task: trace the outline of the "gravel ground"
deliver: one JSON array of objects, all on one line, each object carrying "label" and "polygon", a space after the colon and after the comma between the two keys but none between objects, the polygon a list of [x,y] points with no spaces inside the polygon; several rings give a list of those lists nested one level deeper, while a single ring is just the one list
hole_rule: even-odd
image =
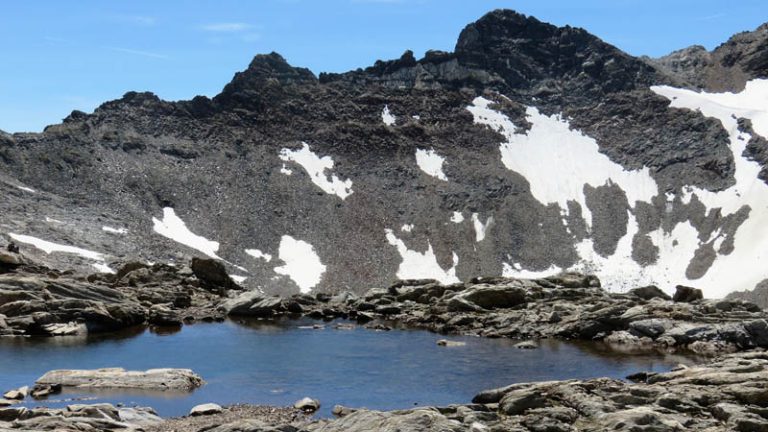
[{"label": "gravel ground", "polygon": [[275,425],[307,421],[308,417],[300,411],[289,407],[258,406],[254,405],[239,404],[225,407],[223,413],[205,416],[170,418],[161,424],[146,428],[146,432],[195,432],[242,419],[257,419]]}]

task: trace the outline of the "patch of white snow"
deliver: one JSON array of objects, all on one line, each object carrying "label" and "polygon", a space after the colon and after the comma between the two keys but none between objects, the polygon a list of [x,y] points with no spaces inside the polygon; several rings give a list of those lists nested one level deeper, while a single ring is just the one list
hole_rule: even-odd
[{"label": "patch of white snow", "polygon": [[[326,193],[339,196],[342,200],[353,193],[352,186],[353,182],[349,179],[342,181],[337,176],[330,173],[334,166],[334,160],[329,156],[319,157],[312,151],[307,143],[302,142],[302,148],[297,150],[292,150],[285,148],[280,151],[280,159],[287,162],[291,161],[296,163],[303,167],[309,175],[312,182],[319,187]],[[327,170],[330,174],[325,174]]]},{"label": "patch of white snow", "polygon": [[274,268],[275,273],[287,276],[298,285],[302,293],[307,293],[320,283],[322,277],[326,270],[326,266],[322,264],[312,245],[304,241],[295,239],[287,235],[283,235],[279,247],[279,259],[286,263],[282,266]]},{"label": "patch of white snow", "polygon": [[443,171],[443,166],[445,159],[434,151],[434,149],[425,150],[423,149],[417,149],[415,155],[417,164],[424,173],[444,181],[449,181]]},{"label": "patch of white snow", "polygon": [[453,265],[449,270],[444,270],[438,263],[431,244],[428,245],[427,251],[423,252],[414,251],[408,249],[404,242],[397,237],[391,229],[385,230],[387,240],[391,245],[396,247],[402,259],[397,272],[396,276],[401,279],[417,279],[430,278],[435,279],[444,284],[456,283],[460,282],[456,275],[456,269],[459,259],[457,255],[453,252]]},{"label": "patch of white snow", "polygon": [[218,242],[209,240],[204,237],[195,234],[189,230],[183,220],[176,215],[173,208],[167,207],[163,209],[163,219],[161,220],[153,217],[154,231],[163,236],[189,247],[199,251],[208,256],[215,259],[221,259],[216,253],[220,247]]}]

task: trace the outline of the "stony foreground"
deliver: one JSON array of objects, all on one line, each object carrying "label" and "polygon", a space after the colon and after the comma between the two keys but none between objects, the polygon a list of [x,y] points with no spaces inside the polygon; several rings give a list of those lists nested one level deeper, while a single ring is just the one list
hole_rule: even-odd
[{"label": "stony foreground", "polygon": [[404,281],[385,289],[372,289],[360,296],[346,292],[332,296],[320,294],[314,297],[303,295],[290,298],[268,297],[252,291],[240,294],[222,303],[220,308],[230,316],[249,316],[262,318],[300,314],[322,320],[347,318],[385,329],[380,322],[388,320],[403,325],[428,329],[440,333],[528,339],[551,338],[601,340],[633,350],[662,349],[685,349],[704,354],[740,351],[757,347],[768,347],[768,314],[754,304],[740,300],[706,300],[701,298],[701,292],[693,288],[678,287],[674,299],[655,287],[641,287],[626,293],[610,293],[601,287],[598,278],[577,274],[566,274],[542,279],[479,278],[470,282],[445,286],[433,281]]},{"label": "stony foreground", "polygon": [[[656,287],[640,287],[625,293],[609,293],[594,276],[566,274],[540,279],[478,278],[466,283],[445,286],[431,280],[403,281],[389,287],[372,289],[361,295],[343,293],[271,297],[255,291],[242,291],[213,260],[194,260],[189,267],[127,263],[116,274],[82,278],[33,265],[20,256],[5,252],[0,262],[0,334],[11,336],[43,335],[58,336],[108,331],[139,325],[179,325],[200,320],[220,320],[227,316],[266,319],[307,316],[319,320],[348,319],[383,331],[399,324],[443,333],[530,339],[526,346],[534,349],[538,338],[601,340],[633,350],[680,349],[721,356],[693,368],[681,366],[666,374],[636,373],[632,383],[607,378],[519,384],[480,393],[467,405],[384,412],[335,407],[336,419],[308,421],[299,410],[263,407],[233,407],[208,415],[162,421],[149,408],[119,408],[108,405],[74,405],[62,410],[20,407],[14,400],[4,400],[0,409],[0,431],[45,430],[78,431],[149,429],[155,431],[323,431],[678,431],[768,431],[768,341],[768,314],[752,303],[740,300],[707,300],[695,288],[678,287],[673,298]],[[89,384],[93,371],[57,371],[44,384],[51,386]],[[182,385],[199,381],[182,378]],[[129,372],[113,369],[121,377]]]},{"label": "stony foreground", "polygon": [[279,408],[239,406],[227,408],[210,416],[193,416],[162,421],[148,408],[116,408],[109,405],[75,405],[62,410],[15,408],[0,408],[0,431],[25,431],[38,430],[83,431],[115,430],[247,432],[306,432],[422,431],[426,432],[505,431],[711,431],[768,431],[768,353],[760,350],[726,355],[701,365],[689,368],[681,366],[668,373],[636,374],[634,383],[604,378],[516,384],[482,392],[469,404],[384,412],[335,407],[334,412],[340,414],[341,418],[310,421],[297,410]]}]

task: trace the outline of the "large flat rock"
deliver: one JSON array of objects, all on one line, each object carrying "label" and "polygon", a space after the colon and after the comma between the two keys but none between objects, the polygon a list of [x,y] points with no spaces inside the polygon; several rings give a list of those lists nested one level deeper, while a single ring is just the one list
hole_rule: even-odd
[{"label": "large flat rock", "polygon": [[190,369],[152,369],[145,371],[127,371],[122,368],[107,368],[94,370],[54,370],[48,372],[36,381],[37,384],[45,384],[52,385],[57,384],[67,387],[90,388],[123,388],[153,390],[190,391],[204,384],[204,380]]}]

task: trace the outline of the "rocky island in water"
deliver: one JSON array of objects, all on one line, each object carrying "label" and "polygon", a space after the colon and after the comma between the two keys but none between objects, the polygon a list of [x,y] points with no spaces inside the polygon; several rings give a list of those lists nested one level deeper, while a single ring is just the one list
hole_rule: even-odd
[{"label": "rocky island in water", "polygon": [[[0,432],[47,431],[341,432],[372,431],[768,431],[768,206],[768,25],[736,35],[712,51],[695,45],[660,58],[634,57],[579,28],[557,27],[513,11],[497,9],[462,30],[453,52],[429,51],[419,60],[409,50],[400,58],[350,72],[319,74],[291,65],[277,53],[259,55],[216,96],[168,103],[151,93],[130,92],[88,114],[78,111],[40,133],[0,133],[0,336],[1,365]],[[265,383],[246,381],[250,370],[269,368],[284,377],[259,376]],[[301,363],[331,340],[341,348]],[[169,364],[157,364],[156,343],[168,347]],[[411,381],[414,403],[400,390],[398,377]],[[495,382],[511,375],[516,361],[527,362],[511,382]],[[416,365],[428,355],[446,359],[446,363]],[[196,400],[210,387],[223,399]],[[188,340],[203,327],[209,339]],[[483,374],[493,385],[474,389]],[[310,387],[325,395],[292,393]],[[565,359],[553,365],[543,355]],[[308,387],[293,386],[300,375]],[[141,337],[147,345],[128,346]]]}]

